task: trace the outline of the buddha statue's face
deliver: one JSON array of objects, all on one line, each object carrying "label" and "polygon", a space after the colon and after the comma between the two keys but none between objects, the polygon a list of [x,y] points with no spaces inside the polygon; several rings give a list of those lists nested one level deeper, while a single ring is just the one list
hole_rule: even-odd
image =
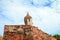
[{"label": "buddha statue's face", "polygon": [[29,14],[28,12],[27,14],[24,18],[25,25],[32,25],[32,18]]}]

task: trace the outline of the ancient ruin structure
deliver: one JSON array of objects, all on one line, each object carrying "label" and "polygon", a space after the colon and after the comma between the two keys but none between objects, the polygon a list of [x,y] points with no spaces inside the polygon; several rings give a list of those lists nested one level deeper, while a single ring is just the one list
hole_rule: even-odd
[{"label": "ancient ruin structure", "polygon": [[24,17],[24,21],[25,25],[5,25],[4,28],[4,35],[3,39],[6,40],[56,40],[56,38],[55,38],[50,35],[49,35],[41,30],[41,29],[36,28],[38,27],[32,26],[32,17],[27,13],[28,14]]},{"label": "ancient ruin structure", "polygon": [[2,40],[2,36],[0,36],[0,40]]}]

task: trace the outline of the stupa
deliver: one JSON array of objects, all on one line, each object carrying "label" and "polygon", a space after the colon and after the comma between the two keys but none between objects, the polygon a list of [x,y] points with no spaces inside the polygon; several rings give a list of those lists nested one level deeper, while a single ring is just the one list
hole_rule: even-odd
[{"label": "stupa", "polygon": [[32,22],[32,18],[27,11],[27,14],[24,18],[24,23],[26,24],[22,25],[5,25],[4,28],[4,35],[3,40],[57,40],[57,39],[48,34],[44,32],[40,29],[39,29],[35,26],[33,26]]}]

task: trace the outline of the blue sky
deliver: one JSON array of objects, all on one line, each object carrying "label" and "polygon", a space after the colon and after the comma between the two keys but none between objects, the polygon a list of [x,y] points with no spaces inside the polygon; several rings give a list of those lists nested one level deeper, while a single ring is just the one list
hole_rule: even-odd
[{"label": "blue sky", "polygon": [[10,24],[14,25],[17,24],[15,25],[20,25],[24,24],[24,17],[27,13],[28,11],[31,16],[32,16],[33,20],[33,25],[37,27],[43,31],[47,33],[52,35],[53,34],[60,34],[60,0],[0,0],[0,35],[3,35],[4,29],[4,25],[12,25]]}]

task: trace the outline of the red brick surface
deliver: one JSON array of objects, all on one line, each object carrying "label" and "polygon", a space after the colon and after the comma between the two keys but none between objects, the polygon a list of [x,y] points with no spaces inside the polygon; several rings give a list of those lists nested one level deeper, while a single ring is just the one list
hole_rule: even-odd
[{"label": "red brick surface", "polygon": [[[48,34],[43,32],[43,31],[41,31],[41,29],[40,30],[36,27],[35,26],[29,26],[29,25],[5,25],[5,27],[4,27],[4,40],[56,40],[57,39],[47,34]],[[12,29],[11,30],[13,30],[13,31],[10,31],[10,27],[12,27]],[[18,29],[20,30],[18,31]],[[19,29],[20,28],[20,29]]]}]

